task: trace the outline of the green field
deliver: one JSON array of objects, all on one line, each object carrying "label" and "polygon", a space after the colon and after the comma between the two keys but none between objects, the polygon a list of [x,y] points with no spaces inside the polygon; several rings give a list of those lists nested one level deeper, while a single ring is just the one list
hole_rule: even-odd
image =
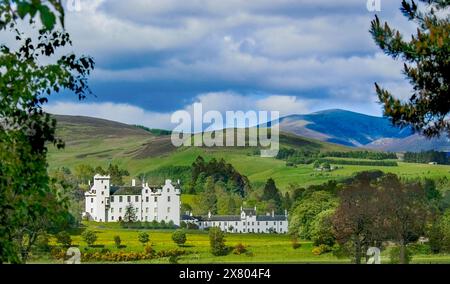
[{"label": "green field", "polygon": [[[232,253],[228,255],[219,257],[214,256],[210,253],[208,233],[201,231],[188,231],[186,245],[180,248],[189,252],[189,254],[181,257],[178,263],[345,263],[350,263],[350,259],[338,259],[330,253],[315,256],[312,252],[313,244],[308,241],[300,241],[301,247],[297,249],[292,248],[290,237],[286,235],[262,234],[226,234],[226,244],[229,246],[234,246],[240,243],[246,246],[252,255],[236,255]],[[155,251],[177,248],[171,238],[172,230],[134,230],[121,228],[119,224],[115,223],[102,224],[90,222],[92,223],[84,223],[85,227],[96,232],[98,236],[96,247],[103,247],[113,251],[118,251],[114,244],[114,236],[119,235],[125,247],[119,249],[125,252],[138,252],[143,251],[143,245],[138,242],[138,232],[146,231],[150,236],[150,241]],[[415,255],[413,258],[413,263],[450,263],[450,255]],[[80,235],[81,231],[72,232],[73,246],[78,246],[82,252],[86,248],[86,244],[82,241]],[[155,260],[141,261],[138,263],[167,263],[170,261],[166,258],[153,259]],[[49,262],[54,263],[59,261],[43,258],[39,259],[34,259],[33,262]],[[382,263],[390,263],[386,253],[382,252]],[[56,244],[53,239],[52,244]]]},{"label": "green field", "polygon": [[[254,154],[254,149],[241,147],[225,148],[173,148],[169,136],[156,136],[141,129],[118,123],[89,118],[77,120],[73,117],[59,118],[58,134],[66,143],[66,149],[58,150],[53,147],[49,148],[49,162],[50,168],[67,167],[73,169],[76,165],[83,164],[106,167],[111,163],[117,164],[130,172],[129,180],[136,175],[154,170],[164,166],[189,166],[199,154],[207,159],[214,158],[223,158],[230,163],[242,174],[247,176],[253,184],[264,183],[270,176],[274,179],[277,185],[283,192],[289,184],[297,184],[303,186],[322,183],[334,179],[339,180],[349,177],[358,171],[377,170],[393,173],[405,178],[427,177],[431,178],[450,177],[450,166],[402,163],[397,167],[342,165],[338,170],[323,173],[315,171],[311,165],[299,165],[295,167],[287,167],[284,161],[273,158],[262,158]],[[311,149],[323,151],[348,151],[352,148],[317,141],[287,134],[283,134],[280,139],[282,147],[292,147],[300,149]],[[169,177],[175,180],[178,177]]]}]

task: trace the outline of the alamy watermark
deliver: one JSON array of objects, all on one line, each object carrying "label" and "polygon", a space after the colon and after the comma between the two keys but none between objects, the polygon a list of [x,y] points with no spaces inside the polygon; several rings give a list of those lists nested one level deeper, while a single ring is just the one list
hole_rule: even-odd
[{"label": "alamy watermark", "polygon": [[367,0],[367,2],[366,6],[368,11],[371,12],[380,12],[381,10],[381,0]]},{"label": "alamy watermark", "polygon": [[171,139],[174,146],[179,147],[183,146],[208,147],[257,147],[261,148],[261,157],[276,157],[279,151],[279,121],[280,115],[278,111],[227,111],[224,118],[222,113],[214,110],[203,113],[203,105],[200,103],[195,103],[193,107],[193,113],[186,111],[178,111],[173,114],[171,118],[171,122],[178,125],[173,129]]},{"label": "alamy watermark", "polygon": [[72,12],[81,12],[82,10],[82,5],[81,0],[67,0],[66,3],[66,7],[67,11]]}]

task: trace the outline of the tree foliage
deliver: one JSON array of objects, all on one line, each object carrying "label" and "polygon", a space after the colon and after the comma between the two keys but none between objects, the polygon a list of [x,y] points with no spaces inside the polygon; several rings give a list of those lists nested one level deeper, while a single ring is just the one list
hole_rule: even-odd
[{"label": "tree foliage", "polygon": [[[70,35],[64,31],[64,11],[60,0],[50,0],[46,1],[34,0],[20,1],[6,0],[0,2],[0,33],[4,36],[14,36],[16,43],[9,46],[5,44],[0,45],[0,225],[0,262],[24,262],[24,244],[29,247],[39,234],[50,228],[55,216],[61,216],[62,201],[52,187],[52,180],[48,176],[46,159],[47,145],[52,144],[62,148],[65,144],[55,135],[56,121],[42,110],[42,106],[47,102],[50,95],[58,93],[64,89],[75,93],[79,99],[84,99],[90,92],[87,83],[87,78],[94,66],[93,58],[83,56],[78,58],[75,54],[56,56],[56,50],[71,45]],[[32,37],[21,31],[22,24],[29,24],[37,35]]]},{"label": "tree foliage", "polygon": [[450,138],[450,122],[449,118],[450,104],[449,88],[450,78],[450,19],[448,11],[450,2],[446,0],[420,0],[426,7],[419,5],[414,1],[402,0],[401,11],[407,19],[416,23],[418,27],[415,35],[408,41],[402,36],[398,30],[392,28],[386,23],[382,23],[377,16],[372,22],[370,31],[377,45],[388,55],[396,59],[401,58],[404,62],[403,72],[413,87],[413,92],[408,101],[403,101],[397,98],[387,90],[376,84],[376,91],[380,101],[384,107],[384,114],[390,118],[394,124],[403,127],[410,126],[414,130],[423,134],[428,137],[435,137],[445,132]]},{"label": "tree foliage", "polygon": [[212,254],[216,256],[221,256],[226,254],[227,252],[227,248],[225,244],[225,236],[224,234],[219,227],[211,227],[209,231],[209,236],[211,251]]},{"label": "tree foliage", "polygon": [[184,230],[180,229],[177,229],[172,235],[172,239],[178,246],[184,245],[187,240],[186,236],[186,232]]}]

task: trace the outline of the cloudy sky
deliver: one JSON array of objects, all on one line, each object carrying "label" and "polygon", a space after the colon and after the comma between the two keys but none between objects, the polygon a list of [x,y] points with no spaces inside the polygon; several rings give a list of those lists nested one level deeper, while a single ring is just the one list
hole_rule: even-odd
[{"label": "cloudy sky", "polygon": [[[298,113],[308,113],[331,108],[340,108],[378,116],[382,114],[374,90],[373,82],[379,82],[400,96],[406,96],[409,88],[401,73],[401,64],[382,54],[375,45],[368,31],[375,13],[367,10],[367,0],[111,0],[81,0],[79,10],[68,9],[66,25],[73,38],[76,53],[94,56],[97,68],[89,81],[95,96],[79,103],[71,93],[55,97],[46,108],[51,113],[95,116],[128,123],[137,123],[152,127],[171,128],[170,116],[175,110],[190,109],[193,102],[202,102],[205,110],[278,110],[283,115]],[[377,12],[380,17],[404,32],[410,33],[414,27],[399,13],[400,1],[381,0],[381,12]]]}]

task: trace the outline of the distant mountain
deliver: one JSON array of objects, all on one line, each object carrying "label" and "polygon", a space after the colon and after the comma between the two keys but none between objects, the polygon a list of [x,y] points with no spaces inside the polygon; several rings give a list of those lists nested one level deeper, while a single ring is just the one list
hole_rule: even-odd
[{"label": "distant mountain", "polygon": [[450,139],[446,137],[436,138],[431,140],[424,137],[416,134],[402,139],[389,139],[391,138],[381,139],[377,140],[365,146],[365,147],[370,149],[377,150],[395,152],[401,152],[405,151],[416,152],[432,150],[436,150],[446,152],[450,152]]},{"label": "distant mountain", "polygon": [[448,151],[450,143],[447,138],[428,140],[418,135],[414,135],[409,128],[402,129],[392,126],[388,118],[376,117],[338,109],[333,109],[305,115],[292,115],[280,119],[280,127],[281,131],[292,133],[304,137],[312,138],[323,141],[354,147],[360,147],[378,150],[399,152],[404,151],[438,150],[443,151]]},{"label": "distant mountain", "polygon": [[408,129],[400,130],[392,126],[388,119],[379,117],[370,116],[345,110],[334,109],[314,113],[307,115],[294,115],[285,117],[280,120],[280,127],[282,131],[290,132],[302,136],[309,137],[329,142],[356,147],[361,147],[380,139],[391,138],[399,139],[408,137],[413,133]]}]

